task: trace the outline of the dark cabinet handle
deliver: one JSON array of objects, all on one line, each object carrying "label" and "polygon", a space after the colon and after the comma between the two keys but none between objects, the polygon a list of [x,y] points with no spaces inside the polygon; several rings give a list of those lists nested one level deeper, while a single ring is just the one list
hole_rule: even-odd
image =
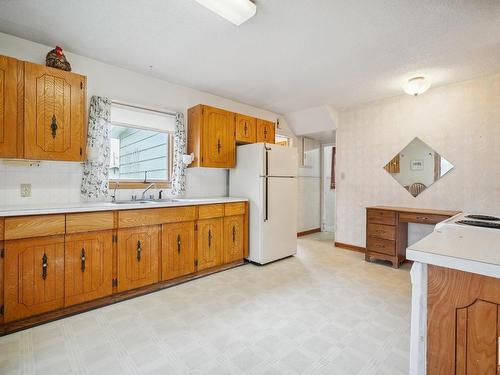
[{"label": "dark cabinet handle", "polygon": [[210,231],[209,229],[208,236],[208,246],[211,247],[212,235],[211,229]]},{"label": "dark cabinet handle", "polygon": [[235,243],[236,235],[236,231],[235,226],[233,226],[232,231],[232,238],[233,244]]},{"label": "dark cabinet handle", "polygon": [[220,155],[221,148],[222,146],[221,144],[220,139],[218,139],[217,144],[217,151]]},{"label": "dark cabinet handle", "polygon": [[82,247],[80,256],[81,262],[81,272],[85,272],[86,264],[86,255],[84,247],[83,249]]},{"label": "dark cabinet handle", "polygon": [[180,255],[181,247],[181,238],[179,234],[177,237],[177,250]]},{"label": "dark cabinet handle", "polygon": [[57,124],[57,120],[55,114],[53,114],[51,124],[51,132],[53,139],[55,139],[57,134],[58,125]]},{"label": "dark cabinet handle", "polygon": [[141,260],[142,247],[141,242],[139,239],[137,242],[137,261],[140,262]]},{"label": "dark cabinet handle", "polygon": [[264,128],[264,138],[267,139],[267,135],[268,131],[267,133],[267,128]]},{"label": "dark cabinet handle", "polygon": [[48,259],[46,254],[44,252],[42,259],[42,277],[44,281],[47,277]]},{"label": "dark cabinet handle", "polygon": [[247,123],[245,123],[244,130],[244,134],[247,135],[248,128]]}]

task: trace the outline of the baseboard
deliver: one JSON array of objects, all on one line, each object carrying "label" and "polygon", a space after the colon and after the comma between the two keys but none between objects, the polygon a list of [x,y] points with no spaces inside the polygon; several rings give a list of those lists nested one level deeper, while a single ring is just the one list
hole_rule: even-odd
[{"label": "baseboard", "polygon": [[321,228],[315,228],[310,230],[299,232],[297,233],[297,237],[299,237],[315,233],[321,232]]},{"label": "baseboard", "polygon": [[335,247],[336,247],[349,250],[358,252],[365,253],[366,249],[363,247],[358,246],[344,243],[338,242],[336,242],[334,243]]}]

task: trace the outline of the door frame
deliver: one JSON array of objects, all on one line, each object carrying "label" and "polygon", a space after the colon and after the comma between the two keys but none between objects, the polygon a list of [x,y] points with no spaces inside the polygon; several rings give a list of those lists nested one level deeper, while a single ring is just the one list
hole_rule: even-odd
[{"label": "door frame", "polygon": [[[324,197],[326,185],[325,180],[325,173],[324,169],[325,163],[324,157],[325,149],[328,147],[336,147],[336,137],[334,141],[335,142],[321,143],[320,148],[320,176],[321,180],[320,185],[320,227],[322,232],[325,231],[325,220]],[[335,215],[334,216],[333,229],[334,237],[336,232],[336,194],[334,200]]]}]

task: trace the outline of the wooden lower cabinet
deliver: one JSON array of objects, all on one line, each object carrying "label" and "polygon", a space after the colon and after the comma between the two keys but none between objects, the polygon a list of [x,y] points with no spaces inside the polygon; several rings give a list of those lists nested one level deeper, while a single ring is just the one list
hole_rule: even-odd
[{"label": "wooden lower cabinet", "polygon": [[162,226],[161,263],[161,280],[168,280],[195,272],[195,256],[194,252],[195,246],[195,222],[182,222],[184,223],[165,224]]},{"label": "wooden lower cabinet", "polygon": [[65,306],[77,304],[107,296],[112,293],[112,240],[113,232],[110,230],[106,231],[102,231],[67,235],[65,241]]},{"label": "wooden lower cabinet", "polygon": [[118,282],[117,290],[119,292],[140,287],[158,282],[159,278],[158,262],[159,250],[159,225],[122,229],[118,230],[118,251],[117,249],[118,266],[117,270]]},{"label": "wooden lower cabinet", "polygon": [[64,307],[64,236],[54,236],[50,237],[5,241],[5,306],[4,317],[5,323]]},{"label": "wooden lower cabinet", "polygon": [[428,273],[428,311],[427,324],[428,328],[427,357],[427,375],[467,374],[472,375],[480,374],[495,375],[500,374],[499,358],[500,328],[500,279],[434,266],[429,266]]},{"label": "wooden lower cabinet", "polygon": [[243,259],[244,255],[244,216],[240,215],[236,216],[229,216],[224,218],[224,236],[223,240],[224,246],[224,253],[223,258],[224,263],[231,263],[231,262]]},{"label": "wooden lower cabinet", "polygon": [[223,253],[223,218],[212,218],[214,219],[198,220],[198,270],[201,270],[217,266],[222,263]]}]

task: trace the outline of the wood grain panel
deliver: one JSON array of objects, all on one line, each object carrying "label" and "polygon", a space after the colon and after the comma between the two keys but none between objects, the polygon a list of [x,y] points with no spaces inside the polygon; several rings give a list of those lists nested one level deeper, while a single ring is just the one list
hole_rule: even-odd
[{"label": "wood grain panel", "polygon": [[200,205],[198,211],[198,218],[201,219],[215,218],[224,216],[224,204],[212,204],[208,205]]},{"label": "wood grain panel", "polygon": [[119,229],[118,234],[118,291],[122,291],[140,287],[158,282],[159,278],[159,226],[154,225],[124,229]]},{"label": "wood grain panel", "polygon": [[184,207],[160,208],[143,209],[120,211],[118,214],[118,227],[123,228],[154,225],[163,224],[186,221],[192,221],[196,219],[197,215],[197,206],[186,206]]},{"label": "wood grain panel", "polygon": [[77,233],[114,229],[114,215],[112,211],[106,211],[104,212],[81,213],[67,214],[66,217],[66,233]]},{"label": "wood grain panel", "polygon": [[0,218],[0,241],[3,240],[4,240],[4,218]]},{"label": "wood grain panel", "polygon": [[14,158],[18,156],[17,144],[18,140],[18,101],[23,100],[18,95],[18,65],[22,63],[15,59],[4,56],[0,56],[0,157],[10,158]]},{"label": "wood grain panel", "polygon": [[257,118],[257,123],[256,125],[257,129],[256,142],[275,143],[275,124],[272,122],[266,120],[258,119]]},{"label": "wood grain panel", "polygon": [[440,222],[449,218],[449,216],[431,214],[409,213],[400,213],[399,216],[399,220],[405,222],[417,223],[428,224],[436,224]]},{"label": "wood grain panel", "polygon": [[189,274],[195,271],[195,222],[184,222],[182,223],[167,224],[162,226],[162,240],[161,249],[162,253],[161,276],[161,280],[168,280]]},{"label": "wood grain panel", "polygon": [[368,209],[367,212],[367,219],[369,223],[375,223],[391,225],[395,225],[396,223],[396,212],[394,211],[378,210]]},{"label": "wood grain panel", "polygon": [[244,255],[244,243],[245,239],[244,230],[244,218],[243,214],[238,216],[229,216],[224,218],[224,231],[223,240],[224,246],[223,263],[229,263],[243,259]]},{"label": "wood grain panel", "polygon": [[367,227],[367,235],[371,237],[373,237],[390,240],[395,240],[396,238],[396,227],[387,225],[369,223]]},{"label": "wood grain panel", "polygon": [[236,124],[236,142],[241,143],[256,143],[256,132],[257,134],[256,125],[256,119],[252,117],[240,114],[235,114]]},{"label": "wood grain panel", "polygon": [[26,62],[25,66],[24,87],[25,98],[24,113],[25,135],[24,150],[26,158],[37,159],[71,161],[81,161],[85,159],[86,121],[85,111],[86,99],[86,77],[77,74]]},{"label": "wood grain panel", "polygon": [[367,240],[367,248],[368,250],[389,255],[396,255],[396,242],[392,240],[388,240],[377,238],[372,237],[368,237]]},{"label": "wood grain panel", "polygon": [[246,204],[245,202],[239,202],[235,203],[226,203],[225,206],[225,216],[241,215],[245,214]]},{"label": "wood grain panel", "polygon": [[217,266],[222,263],[223,253],[223,218],[217,218],[198,221],[198,235],[197,248],[198,270],[201,270]]},{"label": "wood grain panel", "polygon": [[232,168],[235,166],[236,158],[235,120],[234,113],[213,107],[203,106],[202,145],[201,143],[202,153],[201,165],[205,167]]},{"label": "wood grain panel", "polygon": [[5,240],[39,237],[55,235],[60,235],[65,233],[65,214],[57,214],[55,215],[25,216],[21,217],[9,217],[5,219]]},{"label": "wood grain panel", "polygon": [[113,231],[104,231],[66,235],[65,240],[65,306],[81,303],[106,296],[112,294],[112,239]]},{"label": "wood grain panel", "polygon": [[[64,301],[64,235],[43,238],[6,241],[5,250],[5,313],[4,318],[7,323],[16,320],[63,307]],[[43,259],[46,259],[46,272],[43,272]]]}]

